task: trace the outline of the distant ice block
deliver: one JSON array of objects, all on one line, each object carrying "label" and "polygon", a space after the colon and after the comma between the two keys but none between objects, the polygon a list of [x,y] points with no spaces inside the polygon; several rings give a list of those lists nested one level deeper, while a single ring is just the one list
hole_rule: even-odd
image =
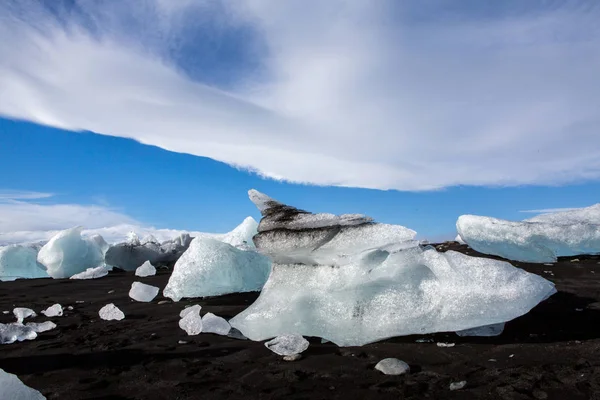
[{"label": "distant ice block", "polygon": [[32,329],[37,333],[41,333],[55,329],[57,325],[51,321],[46,321],[41,323],[29,322],[24,325]]},{"label": "distant ice block", "polygon": [[101,308],[99,311],[99,316],[101,319],[109,321],[114,320],[121,320],[125,318],[124,313],[117,307],[113,303],[109,303]]},{"label": "distant ice block", "polygon": [[6,372],[0,368],[0,398],[14,400],[46,400],[46,397],[44,396],[38,391],[25,385],[16,375]]},{"label": "distant ice block", "polygon": [[230,232],[217,238],[223,242],[231,245],[235,247],[246,249],[247,248],[251,249],[255,247],[252,240],[253,236],[257,234],[258,223],[255,219],[251,217],[247,217],[243,222]]},{"label": "distant ice block", "polygon": [[228,335],[231,329],[230,325],[224,318],[217,316],[212,313],[206,313],[202,318],[202,331],[205,333],[212,333],[220,335]]},{"label": "distant ice block", "polygon": [[410,372],[410,367],[407,363],[396,358],[387,358],[380,361],[376,364],[375,369],[381,372],[386,375],[401,375]]},{"label": "distant ice block", "polygon": [[62,231],[57,234],[48,241],[40,250],[37,256],[37,261],[46,267],[47,273],[54,278],[67,278],[76,274],[84,271],[89,268],[93,268],[103,264],[104,260],[104,254],[97,238],[83,238],[81,235],[82,227],[77,227]]},{"label": "distant ice block", "polygon": [[34,310],[33,310],[29,308],[17,307],[13,309],[13,313],[17,319],[17,322],[22,323],[24,319],[31,317],[36,317],[37,315]]},{"label": "distant ice block", "polygon": [[516,222],[487,217],[468,215],[459,216],[456,226],[460,235],[471,248],[482,253],[499,256],[511,260],[524,262],[541,263],[555,262],[559,256],[572,256],[582,254],[594,254],[600,252],[600,225],[586,223],[564,224],[541,222]]},{"label": "distant ice block", "polygon": [[194,306],[187,307],[182,310],[179,315],[180,315],[180,318],[184,318],[187,314],[193,312],[199,315],[202,307],[199,305],[192,305]]},{"label": "distant ice block", "polygon": [[141,283],[142,282],[133,282],[129,293],[129,297],[137,301],[142,302],[149,302],[153,300],[157,295],[160,289],[157,287]]},{"label": "distant ice block", "polygon": [[501,335],[504,330],[505,324],[503,323],[495,324],[484,326],[472,328],[456,332],[457,335],[463,337],[492,337]]},{"label": "distant ice block", "polygon": [[37,255],[41,246],[33,245],[11,245],[0,247],[0,281],[13,280],[19,278],[29,279],[38,278],[48,278],[49,276],[45,269],[45,267],[37,262]]},{"label": "distant ice block", "polygon": [[89,268],[84,271],[74,275],[70,277],[70,279],[79,280],[93,279],[97,279],[105,276],[107,276],[111,268],[105,265],[103,265],[93,268]]},{"label": "distant ice block", "polygon": [[156,275],[157,270],[156,269],[149,261],[145,261],[141,266],[136,269],[135,274],[136,276],[143,277],[153,276]]},{"label": "distant ice block", "polygon": [[18,341],[32,340],[36,338],[37,334],[35,330],[31,327],[26,326],[19,323],[4,324],[0,323],[0,344],[11,344]]},{"label": "distant ice block", "polygon": [[111,246],[106,252],[105,259],[107,264],[116,267],[129,271],[134,271],[147,261],[154,265],[171,263],[176,261],[187,249],[191,241],[189,234],[182,234],[174,239],[165,241],[161,245],[151,234],[139,240],[133,232],[128,241]]},{"label": "distant ice block", "polygon": [[63,307],[59,304],[55,304],[40,312],[43,314],[47,317],[53,317],[62,316],[63,314]]},{"label": "distant ice block", "polygon": [[185,331],[189,335],[197,335],[203,331],[203,321],[199,313],[199,308],[195,307],[189,307],[189,309],[179,321],[179,327]]},{"label": "distant ice block", "polygon": [[210,238],[197,237],[193,240],[188,249],[179,259],[175,265],[173,272],[163,292],[164,296],[177,301],[185,297],[189,298],[221,295],[229,293],[260,291],[267,279],[270,271],[271,264],[268,258],[253,251],[241,250],[221,241]]},{"label": "distant ice block", "polygon": [[270,350],[279,355],[288,356],[302,353],[304,351],[309,347],[309,342],[300,335],[292,334],[283,334],[265,343],[265,346]]},{"label": "distant ice block", "polygon": [[89,240],[95,242],[100,249],[102,253],[104,255],[110,246],[109,245],[100,234],[93,234],[89,236]]}]

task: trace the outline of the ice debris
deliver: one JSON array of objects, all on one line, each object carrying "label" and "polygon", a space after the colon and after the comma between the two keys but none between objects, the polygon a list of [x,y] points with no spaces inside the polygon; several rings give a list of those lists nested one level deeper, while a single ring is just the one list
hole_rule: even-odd
[{"label": "ice debris", "polygon": [[40,245],[30,244],[32,245],[11,245],[0,247],[0,281],[5,281],[14,280],[20,278],[28,279],[33,278],[48,278],[49,276],[44,266],[37,262],[37,258],[38,252],[41,247]]},{"label": "ice debris", "polygon": [[40,333],[48,331],[55,329],[57,325],[51,321],[46,321],[41,323],[29,322],[24,325],[34,330],[36,333]]},{"label": "ice debris", "polygon": [[457,335],[463,337],[492,337],[501,335],[504,329],[505,325],[504,323],[500,323],[496,324],[493,324],[485,326],[473,328],[468,329],[455,332]]},{"label": "ice debris", "polygon": [[220,335],[228,335],[231,328],[230,324],[223,318],[215,315],[212,313],[206,313],[202,318],[202,332],[207,333],[212,333]]},{"label": "ice debris", "polygon": [[258,251],[266,253],[275,260],[272,272],[259,297],[253,304],[228,322],[251,340],[263,340],[287,333],[325,338],[340,346],[358,346],[396,336],[457,331],[505,322],[524,314],[540,302],[556,292],[554,284],[539,276],[514,267],[507,262],[469,256],[454,251],[438,252],[432,246],[421,246],[412,240],[414,232],[406,228],[360,221],[353,225],[331,225],[332,217],[323,218],[328,223],[323,226],[310,225],[296,230],[279,228],[301,211],[261,196],[258,205],[264,220],[273,218],[280,226],[274,230],[260,231],[254,238]]},{"label": "ice debris", "polygon": [[376,364],[375,369],[380,371],[386,375],[401,375],[410,372],[410,367],[407,363],[396,358],[387,358],[382,360]]},{"label": "ice debris", "polygon": [[148,236],[141,241],[135,236],[131,236],[128,241],[111,246],[107,251],[105,257],[106,264],[129,271],[135,270],[147,261],[154,265],[174,262],[186,251],[191,241],[190,235],[185,233],[172,240],[165,241],[161,244],[152,236]]},{"label": "ice debris", "polygon": [[461,381],[457,382],[454,382],[450,383],[449,388],[451,391],[460,390],[464,388],[466,386],[467,382],[465,381]]},{"label": "ice debris", "polygon": [[63,314],[63,307],[59,304],[55,304],[40,312],[43,314],[47,317],[53,317],[62,316]]},{"label": "ice debris", "polygon": [[454,347],[455,345],[455,343],[451,343],[439,342],[437,344],[438,347],[447,348]]},{"label": "ice debris", "polygon": [[265,343],[265,346],[276,354],[284,356],[288,356],[301,353],[306,350],[309,346],[309,342],[300,335],[292,334],[285,334],[276,337],[273,339]]},{"label": "ice debris", "polygon": [[141,283],[142,282],[133,282],[133,283],[129,292],[129,297],[136,301],[143,302],[149,302],[153,300],[157,295],[160,289],[157,287]]},{"label": "ice debris", "polygon": [[16,307],[18,308],[14,308],[13,313],[17,319],[17,322],[22,323],[24,319],[28,318],[29,317],[35,317],[38,315],[32,309],[20,307]]},{"label": "ice debris", "polygon": [[14,400],[46,400],[46,397],[44,396],[38,391],[25,385],[16,375],[6,372],[0,368],[0,398]]},{"label": "ice debris", "polygon": [[107,275],[112,268],[105,265],[102,265],[94,268],[89,268],[84,271],[74,275],[70,277],[70,279],[79,280],[91,279],[95,279],[103,277]]},{"label": "ice debris", "polygon": [[203,322],[200,316],[199,312],[199,308],[193,307],[188,307],[189,311],[185,313],[179,322],[179,327],[185,331],[189,335],[197,335],[203,331]]},{"label": "ice debris", "polygon": [[184,308],[179,314],[180,318],[183,318],[188,314],[192,312],[199,314],[201,310],[202,307],[199,305],[195,305]]},{"label": "ice debris", "polygon": [[117,307],[113,303],[109,303],[101,308],[99,311],[99,317],[103,320],[111,321],[112,320],[121,320],[125,318],[124,313]]},{"label": "ice debris", "polygon": [[143,264],[136,269],[135,274],[136,276],[143,277],[153,276],[156,275],[156,268],[149,262],[151,261],[145,261]]},{"label": "ice debris", "polygon": [[0,344],[11,344],[18,341],[32,340],[37,337],[37,333],[32,327],[23,325],[24,324],[18,323],[4,324],[0,323]]},{"label": "ice debris", "polygon": [[81,236],[82,227],[74,227],[60,232],[51,238],[40,250],[37,256],[37,260],[40,264],[44,265],[49,275],[54,278],[67,278],[84,271],[88,268],[94,268],[100,265],[104,262],[104,254],[97,238],[85,238]]},{"label": "ice debris", "polygon": [[559,256],[572,256],[580,254],[594,254],[600,252],[600,224],[585,223],[559,224],[555,222],[548,222],[526,221],[520,222],[504,220],[488,217],[469,215],[463,215],[458,218],[456,225],[460,235],[471,248],[482,253],[499,256],[511,260],[524,262],[541,263],[555,262]]},{"label": "ice debris", "polygon": [[186,252],[179,258],[174,267],[173,272],[163,292],[164,296],[177,301],[184,297],[188,298],[223,295],[229,293],[257,291],[261,290],[269,275],[271,268],[271,263],[268,258],[251,250],[242,250],[212,238],[196,237],[192,242]]}]

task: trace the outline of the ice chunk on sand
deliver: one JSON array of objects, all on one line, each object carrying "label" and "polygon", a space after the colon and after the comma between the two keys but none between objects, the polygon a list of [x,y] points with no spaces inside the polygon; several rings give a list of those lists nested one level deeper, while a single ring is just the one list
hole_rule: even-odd
[{"label": "ice chunk on sand", "polygon": [[46,321],[41,323],[29,322],[24,325],[34,330],[36,333],[40,333],[52,330],[56,328],[56,324],[51,321]]},{"label": "ice chunk on sand", "polygon": [[40,250],[37,256],[37,261],[46,267],[47,273],[54,278],[66,278],[72,276],[89,268],[94,268],[104,263],[104,254],[96,239],[84,238],[81,235],[82,227],[74,227],[60,232],[50,239]]},{"label": "ice chunk on sand", "polygon": [[125,318],[125,316],[123,312],[117,307],[112,303],[109,303],[101,308],[99,311],[99,315],[101,319],[109,321],[112,320],[121,320]]},{"label": "ice chunk on sand", "polygon": [[592,254],[600,252],[600,225],[583,223],[571,224],[559,224],[539,222],[516,222],[487,217],[468,215],[464,215],[459,217],[456,225],[460,235],[470,247],[481,253],[495,255],[517,261],[539,263],[555,262],[558,256],[571,256],[581,254]]},{"label": "ice chunk on sand", "polygon": [[454,382],[450,383],[449,388],[451,391],[460,390],[464,388],[466,386],[467,382],[465,381],[461,381],[457,382]]},{"label": "ice chunk on sand", "polygon": [[179,327],[185,331],[189,335],[197,335],[203,331],[203,322],[201,318],[199,312],[199,308],[193,307],[189,307],[190,310],[180,319],[179,323]]},{"label": "ice chunk on sand", "polygon": [[4,324],[0,323],[0,344],[11,344],[17,341],[32,340],[36,338],[37,334],[33,328],[18,323]]},{"label": "ice chunk on sand", "polygon": [[93,268],[89,268],[84,271],[74,275],[70,277],[70,279],[79,280],[91,279],[95,279],[103,277],[107,275],[112,268],[104,265]]},{"label": "ice chunk on sand", "polygon": [[20,307],[16,307],[18,308],[14,308],[13,313],[17,319],[17,322],[22,323],[24,319],[28,318],[29,317],[36,317],[37,315],[32,309]]},{"label": "ice chunk on sand", "polygon": [[292,334],[283,334],[265,343],[265,346],[276,354],[284,356],[288,356],[301,353],[306,350],[309,346],[309,342],[300,335]]},{"label": "ice chunk on sand", "polygon": [[188,313],[193,312],[197,313],[198,315],[200,312],[202,307],[199,305],[192,305],[194,306],[187,307],[182,310],[179,315],[180,315],[180,318],[184,318]]},{"label": "ice chunk on sand", "polygon": [[16,375],[6,372],[0,368],[0,398],[14,400],[46,400],[46,397],[41,394],[40,392],[25,385]]},{"label": "ice chunk on sand", "polygon": [[384,374],[389,375],[401,375],[410,372],[410,367],[407,363],[396,358],[387,358],[382,360],[376,364],[375,369],[380,371]]},{"label": "ice chunk on sand", "polygon": [[206,313],[202,318],[202,331],[205,333],[212,333],[220,335],[228,335],[231,328],[229,324],[224,318],[217,316],[212,313]]},{"label": "ice chunk on sand", "polygon": [[135,274],[136,276],[143,277],[152,276],[156,275],[156,268],[149,262],[151,261],[145,261],[141,266],[136,269]]},{"label": "ice chunk on sand", "polygon": [[268,258],[253,251],[244,251],[215,239],[198,237],[192,241],[189,248],[180,258],[175,265],[173,272],[163,292],[164,296],[177,301],[184,297],[190,298],[194,297],[215,296],[230,293],[256,291],[260,291],[267,279],[270,271],[271,264]]},{"label": "ice chunk on sand", "polygon": [[48,317],[52,317],[61,316],[63,315],[63,307],[59,304],[54,304],[46,309],[46,310],[41,311],[41,313]]},{"label": "ice chunk on sand", "polygon": [[157,295],[160,289],[157,287],[141,283],[142,282],[133,282],[129,293],[129,297],[137,301],[142,302],[149,302],[153,300]]},{"label": "ice chunk on sand", "polygon": [[258,222],[251,217],[247,217],[240,225],[230,232],[218,238],[221,242],[227,243],[235,247],[242,248],[254,248],[254,244],[252,240],[253,236],[257,234]]},{"label": "ice chunk on sand", "polygon": [[13,280],[19,278],[31,279],[34,278],[48,278],[49,276],[45,269],[45,267],[37,262],[37,258],[38,252],[41,246],[33,245],[9,245],[0,248],[0,281]]},{"label": "ice chunk on sand", "polygon": [[361,345],[397,336],[438,332],[451,332],[508,321],[526,313],[541,301],[555,293],[554,284],[541,277],[514,267],[506,262],[468,256],[454,251],[440,253],[430,246],[424,249],[417,247],[400,250],[370,263],[350,264],[335,268],[330,266],[276,265],[256,302],[228,322],[252,340],[263,340],[285,333],[325,338],[340,346]]},{"label": "ice chunk on sand", "polygon": [[504,329],[505,325],[504,323],[497,323],[499,324],[494,324],[480,327],[472,328],[456,332],[457,335],[463,337],[492,337],[501,335]]}]

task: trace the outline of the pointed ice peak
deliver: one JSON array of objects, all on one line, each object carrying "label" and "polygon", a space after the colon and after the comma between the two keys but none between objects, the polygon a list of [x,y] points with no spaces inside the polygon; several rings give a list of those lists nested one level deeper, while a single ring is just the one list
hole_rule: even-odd
[{"label": "pointed ice peak", "polygon": [[283,206],[283,204],[276,200],[254,189],[249,189],[248,194],[250,199],[264,216],[264,212],[270,208],[277,206]]}]

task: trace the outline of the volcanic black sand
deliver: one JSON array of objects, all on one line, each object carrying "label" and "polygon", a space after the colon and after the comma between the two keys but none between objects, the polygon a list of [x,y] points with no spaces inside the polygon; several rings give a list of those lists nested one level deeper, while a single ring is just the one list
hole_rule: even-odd
[{"label": "volcanic black sand", "polygon": [[[0,314],[0,323],[13,322],[12,310],[15,306],[33,308],[37,313],[55,303],[75,308],[61,317],[48,318],[58,324],[55,330],[40,334],[36,340],[0,346],[0,368],[17,375],[29,386],[41,391],[49,399],[218,399],[240,398],[281,399],[403,399],[600,399],[600,256],[563,259],[552,266],[517,263],[512,264],[555,282],[559,292],[526,315],[508,323],[503,335],[493,338],[461,338],[452,333],[404,337],[361,347],[341,348],[315,338],[301,360],[287,363],[266,348],[263,343],[205,334],[190,337],[178,327],[179,313],[187,304],[201,304],[204,310],[227,318],[232,317],[253,302],[257,294],[239,294],[189,301],[158,303],[167,300],[160,295],[149,304],[129,300],[128,292],[132,282],[138,280],[164,289],[170,274],[164,270],[153,277],[139,278],[130,273],[115,273],[97,280],[24,280],[0,283],[0,311],[11,311],[10,315]],[[410,364],[412,372],[405,376],[386,376],[373,369],[378,360],[394,356]],[[126,313],[126,320],[108,322],[98,318],[98,310],[107,303],[113,303]],[[439,250],[450,248],[474,255],[479,255],[465,246],[447,244]],[[467,380],[465,389],[450,392],[449,383]],[[454,347],[440,348],[435,342],[457,343]],[[30,320],[39,322],[49,320],[42,315]],[[433,339],[431,343],[414,342],[424,338]]]}]

